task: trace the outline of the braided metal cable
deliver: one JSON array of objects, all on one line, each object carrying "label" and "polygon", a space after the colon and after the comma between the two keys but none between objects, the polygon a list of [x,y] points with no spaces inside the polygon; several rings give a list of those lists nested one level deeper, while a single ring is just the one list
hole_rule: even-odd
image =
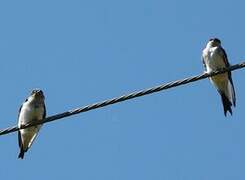
[{"label": "braided metal cable", "polygon": [[178,86],[190,83],[216,75],[221,74],[228,71],[232,71],[243,68],[245,67],[245,62],[242,62],[242,63],[231,66],[229,68],[225,68],[217,71],[214,71],[210,73],[202,73],[202,74],[190,77],[180,80],[178,80],[164,84],[147,89],[142,90],[118,97],[107,100],[89,105],[79,108],[78,108],[68,111],[51,116],[46,118],[41,121],[36,122],[23,125],[21,128],[16,127],[18,126],[11,127],[1,130],[0,131],[0,135],[8,134],[20,130],[18,129],[23,129],[41,124],[43,124],[61,119],[70,116],[95,109],[104,107],[113,104],[117,103],[131,99],[149,94],[172,88]]}]

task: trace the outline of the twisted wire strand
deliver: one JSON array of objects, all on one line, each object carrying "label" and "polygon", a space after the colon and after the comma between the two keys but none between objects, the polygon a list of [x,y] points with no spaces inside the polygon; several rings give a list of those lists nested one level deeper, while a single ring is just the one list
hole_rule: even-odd
[{"label": "twisted wire strand", "polygon": [[1,130],[0,131],[0,136],[3,135],[11,133],[19,130],[20,129],[24,129],[29,127],[38,125],[43,124],[61,119],[70,116],[89,111],[94,109],[101,108],[106,106],[124,101],[138,97],[150,94],[157,92],[175,87],[186,84],[204,79],[213,76],[224,73],[228,71],[232,71],[243,68],[245,67],[245,62],[243,62],[238,64],[228,67],[230,68],[224,68],[217,71],[214,71],[210,73],[203,73],[199,75],[194,76],[179,80],[174,81],[164,84],[150,88],[124,95],[93,104],[71,110],[51,116],[50,116],[46,118],[41,121],[30,123],[23,125],[19,128],[16,126],[11,127]]}]

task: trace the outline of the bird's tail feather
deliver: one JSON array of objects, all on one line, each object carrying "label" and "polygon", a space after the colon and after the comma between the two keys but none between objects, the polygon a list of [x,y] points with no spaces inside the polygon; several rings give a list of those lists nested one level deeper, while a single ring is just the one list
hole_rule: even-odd
[{"label": "bird's tail feather", "polygon": [[232,104],[229,99],[228,99],[224,93],[220,93],[223,105],[224,111],[224,115],[226,116],[227,115],[227,111],[229,111],[232,116],[232,109],[231,108]]},{"label": "bird's tail feather", "polygon": [[20,154],[19,152],[18,158],[19,158],[23,159],[24,157],[25,151],[22,149],[20,149]]}]

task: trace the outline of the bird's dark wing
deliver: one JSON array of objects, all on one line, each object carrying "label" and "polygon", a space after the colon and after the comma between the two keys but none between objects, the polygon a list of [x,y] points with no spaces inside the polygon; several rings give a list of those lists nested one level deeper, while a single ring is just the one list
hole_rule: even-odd
[{"label": "bird's dark wing", "polygon": [[[233,92],[233,103],[235,107],[236,104],[236,97],[234,88],[234,84],[233,83],[231,71],[228,71],[228,77],[230,82],[232,86]],[[229,63],[227,55],[224,49],[222,47],[219,49],[221,49],[223,56],[223,58],[226,68],[230,67],[230,63]]]},{"label": "bird's dark wing", "polygon": [[22,150],[23,145],[22,144],[22,140],[20,131],[18,131],[18,140],[19,148],[21,148]]},{"label": "bird's dark wing", "polygon": [[19,119],[19,116],[24,103],[27,102],[28,100],[27,98],[25,101],[20,107],[18,113],[18,118],[16,119]]},{"label": "bird's dark wing", "polygon": [[220,50],[222,51],[224,63],[225,63],[226,67],[229,67],[230,66],[227,55],[224,49],[221,47]]},{"label": "bird's dark wing", "polygon": [[[22,140],[20,131],[18,131],[18,140],[19,146],[22,150]],[[22,104],[19,109],[18,116],[18,121],[19,119],[20,113],[23,106],[23,104]]]},{"label": "bird's dark wing", "polygon": [[[21,134],[19,129],[18,134],[18,142],[20,150],[20,152],[18,158],[22,158],[23,160],[24,155],[24,151],[23,146]],[[19,109],[18,116],[18,121],[19,119],[20,113],[22,108],[23,104],[22,104]]]},{"label": "bird's dark wing", "polygon": [[[21,153],[22,152],[24,151],[23,148],[22,140],[20,131],[18,131],[18,142]],[[18,114],[18,122],[19,120],[20,112],[21,112],[23,105],[24,104],[22,104],[19,109]],[[25,101],[26,102],[28,99],[25,100]],[[24,153],[22,153],[22,154],[23,154]]]},{"label": "bird's dark wing", "polygon": [[18,157],[19,158],[23,159],[24,157],[25,152],[27,152],[23,149],[23,145],[20,131],[18,131],[18,139],[20,151]]},{"label": "bird's dark wing", "polygon": [[46,117],[46,107],[44,103],[44,108],[43,119]]},{"label": "bird's dark wing", "polygon": [[19,109],[18,113],[18,117],[17,120],[19,120],[19,117],[23,104],[22,104]]},{"label": "bird's dark wing", "polygon": [[207,67],[204,59],[202,56],[202,61],[205,71],[207,71]]}]

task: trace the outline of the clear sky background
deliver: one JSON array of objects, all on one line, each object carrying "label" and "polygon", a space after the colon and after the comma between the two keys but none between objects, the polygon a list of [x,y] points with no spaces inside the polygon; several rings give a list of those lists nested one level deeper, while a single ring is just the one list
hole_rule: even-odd
[{"label": "clear sky background", "polygon": [[[18,109],[32,89],[39,87],[44,91],[46,98],[47,114],[51,115],[110,98],[175,80],[202,73],[201,52],[210,37],[219,37],[226,50],[231,64],[236,64],[245,59],[245,48],[244,1],[218,1],[208,0],[204,1],[150,0],[80,0],[57,0],[27,1],[27,0],[0,1],[0,68],[1,90],[0,129],[16,125]],[[28,180],[58,179],[111,180],[218,180],[245,179],[245,111],[245,86],[244,82],[245,70],[232,72],[237,96],[237,106],[234,110],[234,115],[225,118],[219,95],[207,79],[173,89],[84,113],[44,125],[32,147],[26,154],[24,160],[17,159],[19,151],[16,132],[0,137],[0,178],[7,180],[23,179]]]}]

